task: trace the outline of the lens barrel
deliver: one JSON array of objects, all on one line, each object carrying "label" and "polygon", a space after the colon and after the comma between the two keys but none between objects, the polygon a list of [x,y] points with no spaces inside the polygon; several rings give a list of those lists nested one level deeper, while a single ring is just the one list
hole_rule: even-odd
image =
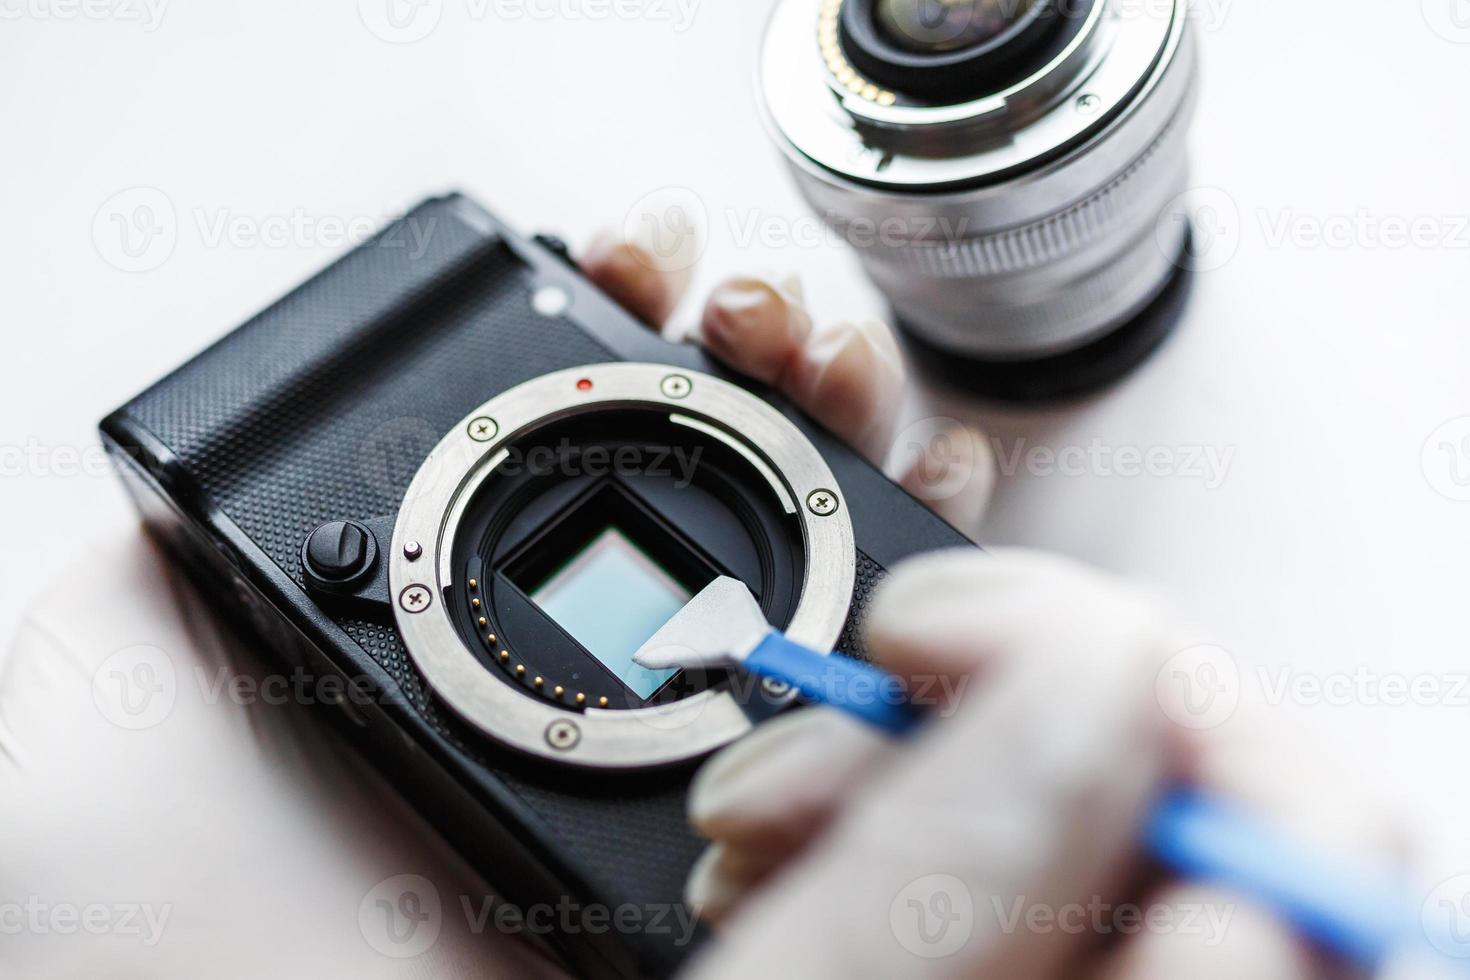
[{"label": "lens barrel", "polygon": [[[760,79],[769,122],[809,203],[858,251],[869,275],[890,300],[900,325],[924,347],[974,361],[974,386],[1000,397],[1046,397],[1104,383],[1138,363],[1168,331],[1152,321],[1145,328],[1153,343],[1110,344],[1110,336],[1159,311],[1158,301],[1179,276],[1190,229],[1180,200],[1189,182],[1185,137],[1194,102],[1195,58],[1185,0],[1143,5],[1110,0],[1003,0],[1013,15],[998,29],[954,50],[907,51],[888,37],[887,47],[873,48],[855,21],[880,36],[886,29],[881,0],[781,0],[767,31]],[[1095,362],[1079,373],[1088,348],[1115,352],[1101,376]],[[978,62],[953,75],[949,67],[979,53]],[[946,22],[936,15],[924,21],[942,32]]]}]

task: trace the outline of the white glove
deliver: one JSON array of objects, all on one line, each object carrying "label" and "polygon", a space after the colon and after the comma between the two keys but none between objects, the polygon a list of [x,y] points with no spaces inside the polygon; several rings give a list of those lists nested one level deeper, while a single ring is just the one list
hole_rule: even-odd
[{"label": "white glove", "polygon": [[710,761],[697,778],[690,804],[695,824],[716,842],[690,879],[690,897],[712,920],[727,920],[723,943],[693,968],[700,978],[791,976],[807,977],[1146,978],[1300,978],[1336,976],[1335,969],[1244,897],[1214,888],[1164,879],[1137,852],[1134,839],[1152,798],[1173,778],[1226,794],[1328,848],[1383,849],[1395,843],[1378,811],[1344,793],[1344,781],[1315,764],[1305,768],[1246,719],[1200,733],[1171,723],[1185,708],[1159,679],[1168,658],[1195,642],[1152,597],[1060,559],[1033,554],[948,553],[900,565],[876,597],[868,629],[874,658],[918,689],[957,693],[942,714],[910,741],[893,742],[828,709],[807,710],[765,726]]},{"label": "white glove", "polygon": [[321,721],[270,693],[268,669],[204,609],[184,577],[138,532],[90,553],[37,605],[0,661],[0,976],[31,978],[257,978],[275,976],[406,978],[538,977],[560,975],[533,948],[511,935],[478,935],[461,901],[477,912],[489,891],[432,830]]}]

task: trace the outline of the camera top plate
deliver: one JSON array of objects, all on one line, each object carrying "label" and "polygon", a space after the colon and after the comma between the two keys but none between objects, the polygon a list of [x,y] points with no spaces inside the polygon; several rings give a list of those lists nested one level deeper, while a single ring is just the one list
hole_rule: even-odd
[{"label": "camera top plate", "polygon": [[777,410],[740,387],[700,372],[657,364],[617,362],[556,371],[514,387],[475,409],[439,443],[421,466],[402,502],[389,556],[389,579],[396,623],[411,656],[439,697],[493,740],[558,764],[607,769],[641,769],[684,762],[715,750],[746,733],[753,722],[728,690],[709,689],[675,702],[628,710],[552,704],[532,697],[494,676],[467,646],[452,617],[448,598],[456,572],[451,554],[465,512],[477,491],[506,458],[509,444],[545,426],[599,410],[637,408],[666,411],[674,424],[696,427],[726,443],[752,466],[799,522],[806,551],[805,577],[787,633],[808,647],[833,648],[847,618],[856,576],[856,550],[852,525],[834,474],[811,442]]}]

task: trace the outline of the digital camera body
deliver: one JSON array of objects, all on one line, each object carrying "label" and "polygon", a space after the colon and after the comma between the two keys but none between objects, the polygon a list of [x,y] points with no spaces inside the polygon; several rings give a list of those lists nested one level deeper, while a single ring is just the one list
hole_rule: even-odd
[{"label": "digital camera body", "polygon": [[721,674],[655,675],[632,664],[629,647],[717,573],[750,585],[772,623],[808,643],[862,657],[858,625],[884,569],[908,555],[969,542],[811,420],[713,363],[696,347],[663,341],[590,284],[551,239],[522,239],[462,195],[429,200],[102,421],[102,437],[150,530],[184,563],[221,613],[245,626],[280,667],[334,683],[327,708],[356,747],[483,875],[511,908],[556,910],[547,940],[580,975],[667,975],[698,942],[681,890],[701,843],[685,819],[685,792],[696,761],[789,704],[791,693]]}]

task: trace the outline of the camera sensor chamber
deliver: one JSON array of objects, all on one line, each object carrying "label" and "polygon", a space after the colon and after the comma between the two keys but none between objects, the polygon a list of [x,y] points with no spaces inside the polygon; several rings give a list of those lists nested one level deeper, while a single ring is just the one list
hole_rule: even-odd
[{"label": "camera sensor chamber", "polygon": [[697,592],[720,574],[748,584],[772,625],[785,628],[793,617],[805,575],[805,549],[801,524],[789,492],[750,460],[742,443],[687,416],[661,408],[607,408],[545,425],[507,442],[467,507],[451,547],[455,582],[466,583],[451,595],[462,637],[506,681],[553,704],[623,710],[673,703],[720,682],[693,672],[648,671],[633,662],[633,654]]},{"label": "camera sensor chamber", "polygon": [[748,731],[753,717],[724,672],[649,671],[633,662],[633,653],[706,584],[724,574],[748,585],[770,622],[812,646],[832,648],[845,621],[854,579],[855,547],[845,508],[817,513],[805,503],[814,492],[841,493],[821,456],[790,422],[755,396],[717,378],[656,365],[613,363],[559,372],[518,386],[484,405],[433,452],[408,490],[395,530],[389,573],[397,620],[409,652],[438,696],[493,739],[558,762],[605,768],[636,768],[673,763],[702,755]]}]

